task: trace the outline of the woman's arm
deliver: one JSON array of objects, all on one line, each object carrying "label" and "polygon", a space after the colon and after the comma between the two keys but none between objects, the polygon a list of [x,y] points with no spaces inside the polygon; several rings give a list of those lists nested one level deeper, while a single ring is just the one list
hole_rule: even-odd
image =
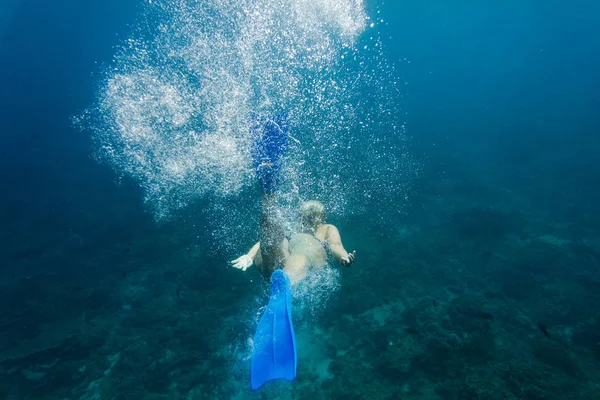
[{"label": "woman's arm", "polygon": [[255,258],[260,248],[260,242],[257,242],[249,251],[247,254],[252,260],[255,260]]},{"label": "woman's arm", "polygon": [[350,266],[354,261],[356,252],[348,253],[345,249],[342,243],[340,234],[337,228],[333,225],[329,225],[327,231],[325,239],[328,243],[331,254],[344,266]]},{"label": "woman's arm", "polygon": [[252,266],[260,248],[260,242],[257,242],[250,250],[248,253],[232,261],[231,262],[232,266],[243,271],[247,269]]}]

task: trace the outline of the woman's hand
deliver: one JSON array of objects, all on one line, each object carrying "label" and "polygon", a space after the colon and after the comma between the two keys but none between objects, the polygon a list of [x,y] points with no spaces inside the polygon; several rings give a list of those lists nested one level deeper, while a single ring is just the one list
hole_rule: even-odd
[{"label": "woman's hand", "polygon": [[232,266],[235,268],[240,269],[244,271],[253,265],[253,259],[247,254],[240,257],[235,260],[231,261]]},{"label": "woman's hand", "polygon": [[352,265],[352,264],[355,260],[356,255],[356,251],[352,251],[354,252],[348,253],[348,256],[344,257],[341,258],[341,262],[343,266],[347,266],[348,267]]}]

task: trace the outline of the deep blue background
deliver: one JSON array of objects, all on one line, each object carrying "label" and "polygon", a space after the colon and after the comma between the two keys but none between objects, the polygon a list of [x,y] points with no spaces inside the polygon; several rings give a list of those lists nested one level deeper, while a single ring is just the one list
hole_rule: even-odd
[{"label": "deep blue background", "polygon": [[398,63],[398,70],[407,83],[404,109],[407,113],[408,131],[414,140],[415,153],[425,156],[431,172],[473,179],[491,186],[517,191],[523,199],[559,219],[575,222],[583,215],[598,212],[593,201],[599,180],[600,84],[600,3],[592,1],[570,3],[559,1],[477,1],[445,2],[388,1],[381,11],[387,18],[388,49],[395,60],[408,60]]},{"label": "deep blue background", "polygon": [[94,95],[101,77],[101,69],[110,63],[116,46],[131,30],[139,10],[138,1],[93,1],[84,2],[72,1],[54,2],[36,1],[15,1],[12,14],[0,28],[0,179],[3,189],[0,217],[7,233],[3,247],[9,249],[22,246],[25,239],[34,241],[35,233],[61,232],[70,229],[106,229],[106,234],[121,217],[116,206],[129,196],[140,205],[139,199],[130,188],[116,188],[112,171],[95,163],[92,158],[90,137],[73,126],[71,119],[93,103]]}]

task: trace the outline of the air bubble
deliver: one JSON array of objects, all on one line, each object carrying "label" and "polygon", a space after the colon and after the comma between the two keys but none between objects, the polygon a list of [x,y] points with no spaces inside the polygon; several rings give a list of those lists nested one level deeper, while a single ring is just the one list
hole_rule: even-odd
[{"label": "air bubble", "polygon": [[[392,83],[394,70],[385,60],[380,46],[371,51],[359,52],[357,43],[367,27],[368,20],[362,0],[153,0],[146,3],[148,17],[118,49],[113,64],[106,69],[96,107],[90,112],[97,156],[113,167],[119,176],[132,178],[142,186],[146,202],[160,221],[201,199],[211,199],[209,212],[215,220],[215,237],[225,248],[250,236],[249,214],[256,212],[255,203],[243,196],[258,189],[250,154],[252,144],[248,124],[251,113],[270,115],[289,111],[292,140],[287,154],[281,191],[281,205],[288,220],[294,221],[300,200],[318,198],[326,204],[329,216],[368,207],[360,202],[364,191],[377,192],[377,198],[391,197],[406,181],[395,155],[400,153],[390,122],[402,111],[394,102],[397,94]],[[368,162],[377,151],[384,155],[377,166]],[[346,148],[361,148],[361,158],[349,153]],[[362,174],[359,178],[349,176],[349,166]],[[399,177],[381,184],[378,180],[380,176]],[[336,194],[341,192],[346,193],[342,200]],[[311,148],[319,137],[318,148]],[[360,120],[376,122],[359,124]]]}]

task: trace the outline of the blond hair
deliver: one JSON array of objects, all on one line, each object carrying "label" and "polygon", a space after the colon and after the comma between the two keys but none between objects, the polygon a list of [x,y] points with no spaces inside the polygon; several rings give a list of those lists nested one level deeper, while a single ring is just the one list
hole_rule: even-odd
[{"label": "blond hair", "polygon": [[302,228],[303,231],[310,230],[314,231],[318,225],[325,223],[325,206],[321,202],[314,200],[310,200],[303,203],[300,209]]}]

